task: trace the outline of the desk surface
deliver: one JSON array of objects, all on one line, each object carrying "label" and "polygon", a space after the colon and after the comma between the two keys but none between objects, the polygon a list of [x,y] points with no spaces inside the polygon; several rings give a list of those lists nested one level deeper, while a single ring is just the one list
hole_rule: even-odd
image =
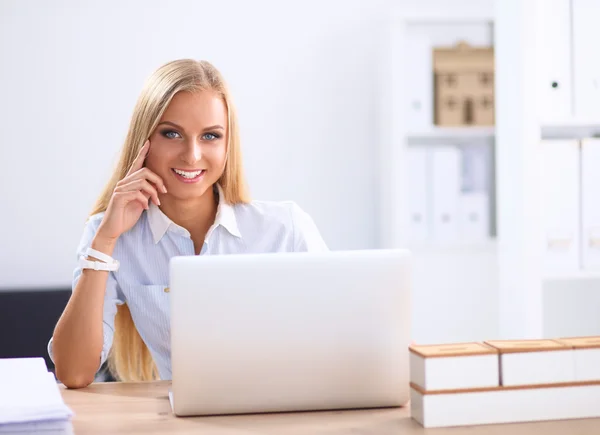
[{"label": "desk surface", "polygon": [[73,430],[76,435],[95,434],[145,434],[172,433],[176,434],[201,433],[236,435],[265,434],[325,434],[330,435],[353,434],[424,434],[447,435],[461,434],[478,435],[499,435],[509,433],[513,435],[531,435],[600,434],[600,419],[594,419],[515,424],[432,429],[425,430],[410,417],[410,410],[406,408],[344,411],[313,412],[183,418],[173,417],[168,398],[169,381],[143,383],[98,383],[79,390],[61,389],[64,400],[76,414],[73,421]]}]

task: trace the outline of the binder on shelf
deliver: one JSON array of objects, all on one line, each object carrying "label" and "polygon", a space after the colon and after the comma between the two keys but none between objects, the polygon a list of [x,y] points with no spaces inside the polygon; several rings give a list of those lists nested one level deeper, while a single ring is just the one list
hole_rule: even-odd
[{"label": "binder on shelf", "polygon": [[413,242],[422,242],[428,240],[430,236],[430,226],[431,215],[429,203],[430,193],[430,189],[429,152],[427,147],[410,147],[407,152],[408,158],[408,165],[409,187],[408,191],[409,221],[409,239]]},{"label": "binder on shelf", "polygon": [[470,193],[461,193],[459,197],[459,203],[458,228],[461,241],[475,242],[488,240],[490,237],[490,227],[489,223],[490,219],[489,210],[489,195],[485,192],[474,192]]},{"label": "binder on shelf", "polygon": [[407,63],[405,83],[409,83],[411,85],[406,87],[407,95],[406,113],[407,125],[410,125],[412,130],[421,131],[429,131],[433,125],[433,84],[431,78],[432,64],[431,47],[431,43],[427,35],[421,34],[415,34],[411,36],[410,43],[405,44],[406,58],[411,60]]},{"label": "binder on shelf", "polygon": [[459,195],[459,204],[458,227],[460,239],[468,242],[488,240],[490,236],[490,192],[491,170],[491,149],[483,143],[476,146],[466,146],[461,148],[461,191]]},{"label": "binder on shelf", "polygon": [[543,266],[546,276],[557,276],[575,273],[580,269],[580,244],[579,240],[580,196],[579,142],[575,140],[543,140],[540,144],[540,157],[539,166],[540,170],[542,223],[543,227]]},{"label": "binder on shelf", "polygon": [[436,242],[458,241],[459,237],[458,226],[459,200],[461,173],[461,157],[460,150],[454,146],[432,147],[431,154],[432,206],[432,230],[433,236]]},{"label": "binder on shelf", "polygon": [[600,270],[600,139],[584,139],[581,144],[581,163],[582,175],[581,173],[582,202],[581,206],[582,210],[582,261],[583,269],[589,271],[596,271]]}]

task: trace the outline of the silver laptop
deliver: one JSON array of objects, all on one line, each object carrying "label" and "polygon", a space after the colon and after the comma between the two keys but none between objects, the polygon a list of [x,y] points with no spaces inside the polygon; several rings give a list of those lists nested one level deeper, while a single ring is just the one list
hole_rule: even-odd
[{"label": "silver laptop", "polygon": [[409,401],[409,359],[411,297],[410,254],[402,250],[365,250],[315,253],[252,254],[174,257],[170,264],[172,371],[171,403],[175,414],[181,416],[322,410],[403,406]]}]

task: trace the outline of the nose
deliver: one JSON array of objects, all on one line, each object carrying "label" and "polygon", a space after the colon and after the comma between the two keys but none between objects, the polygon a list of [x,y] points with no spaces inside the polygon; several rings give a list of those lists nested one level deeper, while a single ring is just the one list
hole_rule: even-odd
[{"label": "nose", "polygon": [[198,141],[194,140],[190,140],[186,145],[182,155],[182,159],[186,164],[193,165],[200,161],[202,157],[202,152],[201,145]]}]

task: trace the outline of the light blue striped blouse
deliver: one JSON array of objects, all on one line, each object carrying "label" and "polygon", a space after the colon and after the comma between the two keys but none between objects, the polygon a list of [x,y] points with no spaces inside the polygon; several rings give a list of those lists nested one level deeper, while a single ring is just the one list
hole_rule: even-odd
[{"label": "light blue striped blouse", "polygon": [[[161,379],[171,379],[170,340],[170,317],[169,294],[163,290],[169,286],[169,259],[175,256],[195,255],[193,242],[188,231],[170,220],[158,207],[151,203],[149,210],[144,212],[134,227],[119,238],[112,256],[121,262],[119,270],[109,274],[104,302],[103,327],[104,342],[99,367],[105,362],[112,345],[115,316],[118,304],[127,303],[137,329],[148,347],[157,366]],[[255,201],[248,204],[230,205],[224,202],[221,188],[217,186],[220,198],[215,222],[208,231],[200,255],[308,251],[328,250],[312,218],[294,202],[277,202]],[[103,212],[90,217],[86,224],[77,252],[77,258],[85,254],[102,220]],[[81,274],[81,268],[75,268],[72,285],[73,290]],[[52,339],[49,340],[48,353],[52,359]]]}]

